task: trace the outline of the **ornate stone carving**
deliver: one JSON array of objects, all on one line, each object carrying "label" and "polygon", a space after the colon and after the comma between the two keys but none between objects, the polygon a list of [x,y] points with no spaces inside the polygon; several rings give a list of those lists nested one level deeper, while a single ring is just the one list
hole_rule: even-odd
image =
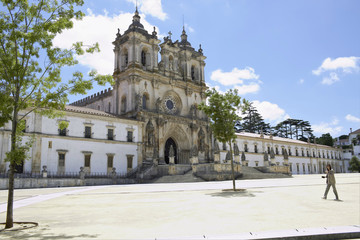
[{"label": "ornate stone carving", "polygon": [[234,149],[234,155],[238,156],[239,154],[240,156],[240,152],[237,144],[235,142],[233,147]]},{"label": "ornate stone carving", "polygon": [[191,156],[193,157],[197,157],[198,155],[198,150],[197,145],[194,145],[191,149]]},{"label": "ornate stone carving", "polygon": [[155,142],[154,127],[152,123],[151,118],[148,122],[147,126],[146,127],[146,132],[147,140],[146,142],[148,146],[154,146]]},{"label": "ornate stone carving", "polygon": [[220,150],[218,142],[215,140],[214,145],[214,153],[218,153]]},{"label": "ornate stone carving", "polygon": [[140,111],[144,110],[142,108],[142,98],[140,94],[136,94],[136,111]]},{"label": "ornate stone carving", "polygon": [[163,118],[159,117],[157,120],[157,124],[160,128],[161,127],[164,125],[165,121]]},{"label": "ornate stone carving", "polygon": [[265,150],[264,157],[264,161],[269,161],[269,157],[267,152]]},{"label": "ornate stone carving", "polygon": [[197,130],[199,126],[195,123],[190,123],[189,126],[193,131],[196,131]]},{"label": "ornate stone carving", "polygon": [[173,145],[170,145],[169,153],[169,157],[174,157],[174,150]]},{"label": "ornate stone carving", "polygon": [[160,96],[156,101],[156,110],[158,113],[162,112],[161,105],[161,101],[162,103]]},{"label": "ornate stone carving", "polygon": [[200,130],[198,134],[198,142],[199,150],[200,152],[204,152],[205,150],[205,134],[202,128],[200,128]]},{"label": "ornate stone carving", "polygon": [[242,152],[241,159],[242,161],[246,161],[246,157],[244,152]]}]

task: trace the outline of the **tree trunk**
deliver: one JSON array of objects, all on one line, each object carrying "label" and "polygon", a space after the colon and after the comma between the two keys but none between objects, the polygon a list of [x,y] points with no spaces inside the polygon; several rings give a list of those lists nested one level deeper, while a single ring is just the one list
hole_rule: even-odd
[{"label": "tree trunk", "polygon": [[233,191],[236,191],[235,178],[234,169],[233,156],[232,151],[233,153],[232,149],[232,145],[231,141],[229,141],[230,149],[230,153],[231,165],[232,173],[233,187]]},{"label": "tree trunk", "polygon": [[[7,211],[5,229],[12,228],[13,226],[13,210],[14,190],[14,177],[15,167],[16,163],[15,163],[14,159],[10,159],[9,184],[8,194]],[[15,151],[16,147],[16,136],[18,120],[18,114],[16,106],[14,109],[12,124],[11,143],[11,151]]]}]

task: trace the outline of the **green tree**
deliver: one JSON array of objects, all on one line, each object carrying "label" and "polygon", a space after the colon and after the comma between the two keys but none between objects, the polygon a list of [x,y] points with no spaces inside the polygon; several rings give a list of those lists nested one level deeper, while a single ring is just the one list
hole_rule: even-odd
[{"label": "green tree", "polygon": [[257,110],[252,104],[253,103],[249,103],[248,107],[243,112],[244,116],[241,121],[237,121],[236,124],[236,129],[239,133],[239,131],[244,131],[252,133],[259,133],[269,134],[271,129],[270,124],[264,122],[264,120]]},{"label": "green tree", "polygon": [[220,142],[224,143],[228,143],[230,147],[230,152],[232,173],[233,185],[233,190],[236,191],[234,169],[232,143],[236,141],[235,126],[236,121],[240,121],[241,117],[238,116],[237,112],[244,110],[248,105],[248,103],[244,98],[242,102],[240,97],[237,92],[239,91],[230,89],[224,94],[219,93],[214,88],[207,91],[206,94],[208,105],[203,102],[199,105],[199,110],[202,110],[210,119],[210,126],[213,132],[215,138]]},{"label": "green tree", "polygon": [[334,140],[330,134],[331,133],[325,133],[327,134],[322,134],[322,136],[318,138],[316,138],[316,142],[319,144],[330,146],[332,147],[334,144]]},{"label": "green tree", "polygon": [[279,123],[274,127],[273,128],[275,137],[276,136],[300,140],[306,142],[308,138],[313,138],[313,134],[312,133],[313,131],[309,122],[307,121],[295,119],[289,119],[283,121]]},{"label": "green tree", "polygon": [[61,49],[52,45],[53,39],[64,30],[73,27],[73,19],[79,20],[85,15],[80,11],[74,9],[84,4],[83,0],[41,0],[37,1],[17,0],[1,0],[0,15],[0,127],[9,121],[11,125],[11,147],[5,160],[10,162],[9,173],[9,184],[6,223],[5,228],[13,228],[14,171],[16,165],[22,163],[26,158],[31,141],[23,144],[21,131],[25,128],[24,118],[32,112],[36,112],[51,117],[59,116],[68,101],[68,94],[85,94],[87,90],[92,89],[92,84],[95,80],[100,84],[113,81],[110,75],[103,76],[99,75],[92,70],[86,80],[81,72],[74,72],[73,77],[66,82],[61,80],[61,70],[67,66],[73,66],[77,64],[75,56],[84,54],[86,52],[92,53],[99,50],[99,45],[85,46],[80,42],[74,43],[73,49]]},{"label": "green tree", "polygon": [[349,165],[349,170],[355,172],[359,172],[360,174],[360,163],[359,159],[355,156],[353,156],[350,161],[349,163],[350,167]]}]

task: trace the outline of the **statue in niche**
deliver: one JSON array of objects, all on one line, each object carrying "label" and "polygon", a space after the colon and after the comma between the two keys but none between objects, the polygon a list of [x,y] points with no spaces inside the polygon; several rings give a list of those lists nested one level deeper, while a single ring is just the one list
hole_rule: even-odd
[{"label": "statue in niche", "polygon": [[214,153],[219,153],[220,150],[218,142],[215,140],[214,145]]},{"label": "statue in niche", "polygon": [[234,149],[234,155],[240,155],[239,149],[237,144],[235,142],[233,147]]},{"label": "statue in niche", "polygon": [[174,150],[173,145],[170,145],[169,153],[169,157],[174,157]]},{"label": "statue in niche", "polygon": [[200,130],[198,134],[198,141],[199,151],[204,152],[205,150],[205,136],[204,132],[202,128],[200,128]]},{"label": "statue in niche", "polygon": [[159,97],[156,101],[156,110],[159,114],[161,111],[161,98]]},{"label": "statue in niche", "polygon": [[196,145],[195,144],[191,150],[191,156],[195,157],[198,156],[198,149]]},{"label": "statue in niche", "polygon": [[172,70],[173,70],[173,61],[171,60],[169,60],[169,69]]},{"label": "statue in niche", "polygon": [[147,145],[150,146],[154,146],[155,144],[155,140],[154,127],[151,121],[151,119],[150,119],[146,127],[147,139]]}]

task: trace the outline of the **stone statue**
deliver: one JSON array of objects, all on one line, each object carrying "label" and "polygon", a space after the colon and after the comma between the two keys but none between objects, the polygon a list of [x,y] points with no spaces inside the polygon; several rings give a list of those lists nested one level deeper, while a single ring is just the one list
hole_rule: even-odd
[{"label": "stone statue", "polygon": [[237,144],[235,142],[233,147],[234,149],[234,155],[240,155],[239,149]]},{"label": "stone statue", "polygon": [[154,127],[152,123],[151,119],[150,119],[146,127],[147,138],[147,142],[148,146],[154,146],[155,142]]},{"label": "stone statue", "polygon": [[195,157],[198,156],[198,149],[196,145],[195,144],[191,150],[191,156]]},{"label": "stone statue", "polygon": [[200,130],[198,134],[198,141],[199,151],[204,152],[205,150],[205,134],[202,128],[200,128]]},{"label": "stone statue", "polygon": [[231,160],[231,156],[230,153],[231,155],[230,151],[228,151],[225,158],[226,162]]},{"label": "stone statue", "polygon": [[264,161],[268,161],[269,159],[268,154],[265,150],[264,157]]},{"label": "stone statue", "polygon": [[246,161],[246,157],[244,152],[242,152],[241,159],[242,161]]},{"label": "stone statue", "polygon": [[170,145],[169,153],[169,157],[174,157],[174,150],[173,145]]},{"label": "stone statue", "polygon": [[161,98],[159,97],[156,101],[156,110],[159,114],[161,111]]},{"label": "stone statue", "polygon": [[286,149],[284,149],[284,154],[283,155],[285,160],[288,160],[289,157]]},{"label": "stone statue", "polygon": [[214,151],[215,153],[219,153],[220,150],[218,142],[215,140],[214,145]]},{"label": "stone statue", "polygon": [[275,157],[274,149],[272,147],[270,150],[270,158],[272,159],[276,158]]}]

